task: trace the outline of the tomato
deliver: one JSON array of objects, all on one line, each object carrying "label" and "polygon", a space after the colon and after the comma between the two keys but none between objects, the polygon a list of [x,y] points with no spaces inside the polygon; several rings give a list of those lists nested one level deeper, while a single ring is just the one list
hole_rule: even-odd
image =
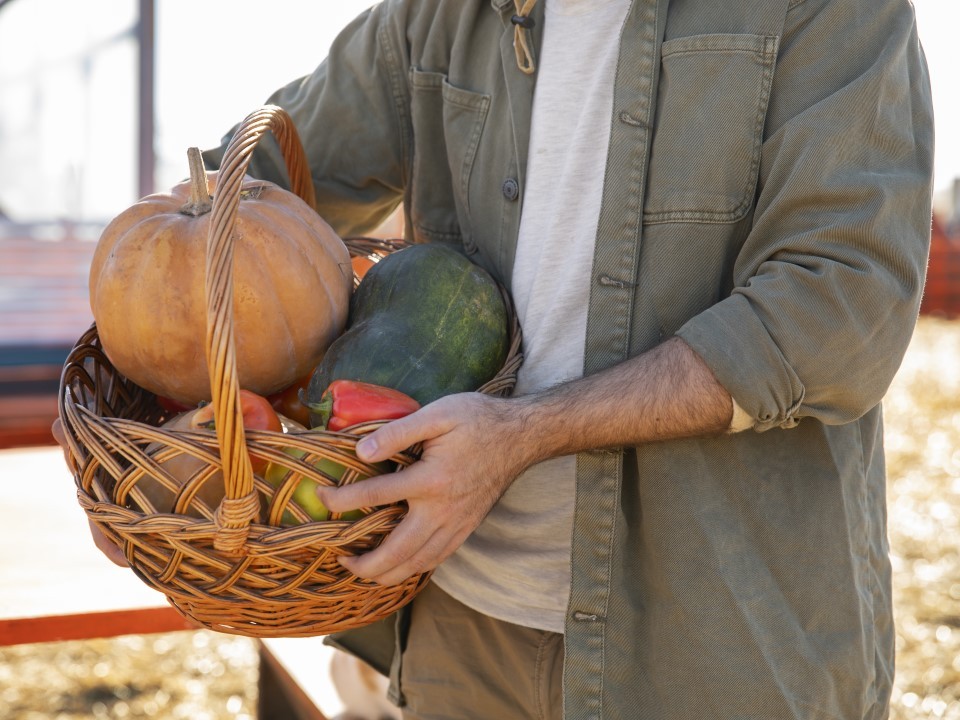
[{"label": "tomato", "polygon": [[305,426],[309,426],[310,409],[303,404],[300,399],[300,392],[302,388],[305,392],[309,384],[312,372],[298,380],[283,390],[266,397],[276,412]]},{"label": "tomato", "polygon": [[[280,417],[266,398],[250,391],[241,388],[240,393],[241,410],[244,429],[263,430],[278,432],[283,432],[283,426]],[[214,409],[211,403],[201,407],[192,415],[189,425],[191,429],[214,429]],[[252,456],[250,457],[254,473],[262,476],[269,464],[268,460]]]},{"label": "tomato", "polygon": [[377,262],[372,256],[353,256],[351,259],[351,264],[354,272],[358,278],[362,280],[366,273]]}]

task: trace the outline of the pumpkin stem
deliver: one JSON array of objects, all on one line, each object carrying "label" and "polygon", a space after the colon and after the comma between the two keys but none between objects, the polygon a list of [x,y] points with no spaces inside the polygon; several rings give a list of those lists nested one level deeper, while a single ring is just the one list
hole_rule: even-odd
[{"label": "pumpkin stem", "polygon": [[179,212],[196,217],[208,213],[212,207],[212,201],[207,188],[207,179],[203,160],[199,148],[193,146],[187,150],[190,173],[191,192],[190,201],[180,208]]}]

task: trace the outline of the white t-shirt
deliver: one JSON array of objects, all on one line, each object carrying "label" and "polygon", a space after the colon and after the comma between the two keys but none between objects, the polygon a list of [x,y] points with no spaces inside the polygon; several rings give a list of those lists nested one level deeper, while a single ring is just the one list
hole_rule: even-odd
[{"label": "white t-shirt", "polygon": [[[532,114],[526,183],[512,283],[514,301],[523,332],[523,361],[514,395],[537,391],[582,376],[591,272],[600,210],[613,106],[613,90],[620,36],[631,0],[545,0],[544,43],[539,55]],[[434,581],[455,599],[484,614],[519,625],[563,632],[570,581],[570,562],[575,491],[575,456],[564,456],[535,465],[518,478],[464,545],[435,571]]]}]

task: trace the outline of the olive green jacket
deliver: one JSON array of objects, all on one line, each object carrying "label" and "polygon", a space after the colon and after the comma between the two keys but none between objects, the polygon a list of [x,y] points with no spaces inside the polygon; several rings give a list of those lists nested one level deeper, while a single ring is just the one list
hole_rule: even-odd
[{"label": "olive green jacket", "polygon": [[[603,197],[592,275],[584,371],[597,372],[677,334],[693,347],[756,423],[756,431],[699,440],[684,440],[578,455],[571,595],[565,633],[564,717],[580,719],[884,718],[888,714],[894,659],[880,402],[907,348],[917,314],[928,250],[933,141],[928,79],[910,4],[900,0],[635,0],[622,33]],[[293,113],[310,159],[321,214],[344,235],[368,231],[402,200],[412,239],[453,244],[509,285],[523,200],[530,115],[536,76],[520,73],[513,47],[512,0],[386,0],[346,28],[319,69],[269,98]],[[264,146],[252,173],[279,181],[284,175],[277,154]],[[372,656],[378,667],[398,677],[392,646]],[[544,18],[540,1],[530,37],[535,57]],[[342,643],[359,652],[363,634]]]}]

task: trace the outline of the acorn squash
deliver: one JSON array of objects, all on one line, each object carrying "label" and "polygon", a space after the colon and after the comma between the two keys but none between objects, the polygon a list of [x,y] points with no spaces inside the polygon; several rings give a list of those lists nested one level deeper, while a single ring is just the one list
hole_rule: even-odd
[{"label": "acorn squash", "polygon": [[439,244],[417,244],[391,253],[370,268],[351,299],[349,328],[331,345],[311,379],[307,393],[308,402],[316,403],[330,383],[338,379],[357,380],[400,390],[424,405],[447,394],[476,390],[500,371],[509,351],[508,312],[498,284],[486,271],[455,250]]}]

